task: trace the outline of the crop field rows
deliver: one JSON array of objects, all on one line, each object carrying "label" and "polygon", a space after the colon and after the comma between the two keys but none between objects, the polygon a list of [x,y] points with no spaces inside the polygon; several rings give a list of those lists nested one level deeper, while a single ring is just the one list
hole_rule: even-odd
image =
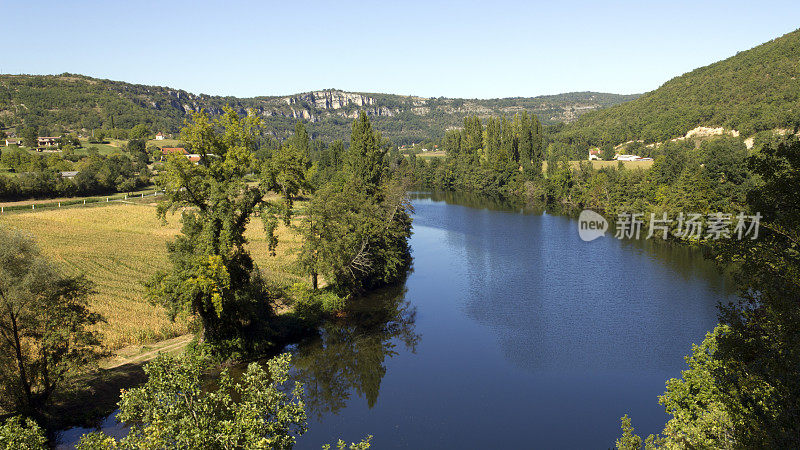
[{"label": "crop field rows", "polygon": [[[188,333],[186,320],[171,322],[162,307],[153,305],[147,300],[143,283],[160,269],[170,269],[165,245],[180,231],[179,215],[168,216],[166,226],[157,218],[154,204],[103,203],[96,206],[19,212],[0,216],[0,226],[13,228],[35,239],[43,253],[70,274],[84,274],[93,282],[96,293],[91,296],[90,303],[93,309],[103,315],[107,322],[100,326],[105,347],[112,350],[134,344],[144,344]],[[300,243],[300,237],[283,227],[279,228],[278,256],[272,257],[268,254],[265,234],[259,220],[253,220],[247,232],[249,250],[267,279],[275,283],[286,286],[301,279],[293,271],[294,254]]]}]

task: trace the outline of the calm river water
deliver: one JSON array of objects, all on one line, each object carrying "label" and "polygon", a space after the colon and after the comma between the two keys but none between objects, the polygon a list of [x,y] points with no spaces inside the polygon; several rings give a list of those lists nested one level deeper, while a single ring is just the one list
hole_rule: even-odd
[{"label": "calm river water", "polygon": [[667,417],[656,397],[664,392],[666,379],[679,376],[692,343],[699,343],[716,322],[716,303],[729,295],[723,278],[697,253],[682,247],[654,246],[647,242],[623,242],[608,236],[586,243],[578,237],[577,222],[567,217],[519,211],[494,202],[450,194],[414,194],[413,270],[403,286],[362,301],[351,319],[327,325],[319,339],[293,347],[296,376],[305,384],[309,409],[309,432],[298,440],[298,448],[315,449],[340,437],[350,442],[372,433],[374,448],[610,448],[620,433],[620,416],[629,414],[639,435],[660,432]]},{"label": "calm river water", "polygon": [[577,222],[567,217],[520,212],[489,201],[451,194],[416,194],[414,200],[413,270],[402,289],[384,294],[382,317],[360,318],[358,326],[331,325],[320,341],[298,348],[296,358],[314,410],[310,415],[310,431],[299,440],[298,448],[315,448],[337,436],[352,441],[373,433],[375,448],[609,448],[620,434],[620,416],[629,414],[639,434],[659,433],[668,417],[656,397],[664,392],[666,379],[679,376],[692,343],[699,343],[717,321],[716,303],[728,296],[724,280],[702,256],[685,248],[622,242],[610,236],[584,243],[577,234]]}]

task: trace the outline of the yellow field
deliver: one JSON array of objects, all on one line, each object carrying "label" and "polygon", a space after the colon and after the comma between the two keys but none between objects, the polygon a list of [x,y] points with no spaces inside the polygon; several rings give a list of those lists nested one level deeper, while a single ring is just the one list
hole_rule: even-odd
[{"label": "yellow field", "polygon": [[420,153],[415,156],[418,158],[428,159],[432,158],[443,157],[447,156],[445,151],[430,151],[428,152]]},{"label": "yellow field", "polygon": [[[654,161],[652,160],[647,160],[643,161],[621,161],[626,169],[634,169],[638,168],[645,169],[649,169],[653,165]],[[592,163],[594,169],[599,169],[605,167],[611,167],[616,168],[620,162],[614,161],[593,160]],[[571,161],[571,165],[572,164],[577,167],[579,165],[579,161]]]},{"label": "yellow field", "polygon": [[[96,292],[90,299],[91,307],[104,316],[108,322],[100,326],[105,347],[113,350],[132,344],[143,344],[173,337],[187,332],[186,323],[171,323],[162,308],[150,304],[146,298],[143,283],[159,269],[170,269],[165,246],[180,230],[179,215],[168,217],[168,224],[164,227],[156,217],[155,204],[112,203],[108,204],[26,212],[8,213],[0,216],[0,226],[14,228],[35,239],[44,254],[72,274],[83,273],[94,283]],[[255,260],[267,278],[275,282],[288,283],[300,280],[291,270],[294,252],[300,245],[299,237],[283,227],[279,229],[278,257],[270,257],[267,252],[265,235],[259,219],[251,223],[246,234],[249,240],[249,248]]]},{"label": "yellow field", "polygon": [[146,146],[153,146],[161,148],[166,147],[178,147],[184,144],[180,139],[167,139],[159,140],[151,139],[146,141]]},{"label": "yellow field", "polygon": [[[622,161],[622,163],[626,169],[635,169],[639,168],[644,170],[648,169],[652,166],[654,161],[650,160],[645,161]],[[610,167],[615,168],[618,166],[619,162],[615,160],[610,161],[596,160],[591,161],[593,169],[600,169],[604,167]],[[577,169],[583,161],[573,160],[569,161],[570,167]],[[547,161],[543,161],[542,171],[547,171]]]}]

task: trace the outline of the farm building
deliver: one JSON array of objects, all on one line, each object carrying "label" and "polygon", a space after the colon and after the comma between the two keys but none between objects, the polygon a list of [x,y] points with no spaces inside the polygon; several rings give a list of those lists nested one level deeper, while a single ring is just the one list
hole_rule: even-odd
[{"label": "farm building", "polygon": [[37,137],[37,148],[56,147],[59,145],[60,137]]}]

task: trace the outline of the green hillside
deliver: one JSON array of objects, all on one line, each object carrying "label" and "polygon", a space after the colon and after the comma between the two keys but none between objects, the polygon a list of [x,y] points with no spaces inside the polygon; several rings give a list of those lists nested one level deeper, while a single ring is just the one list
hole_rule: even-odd
[{"label": "green hillside", "polygon": [[524,110],[537,114],[544,125],[572,121],[584,113],[633,99],[638,96],[582,92],[531,98],[514,98],[483,100],[417,97],[396,95],[346,92],[332,89],[285,96],[244,98],[197,95],[182,90],[165,87],[140,85],[70,74],[56,75],[0,75],[0,127],[35,126],[54,134],[65,130],[74,131],[97,129],[130,128],[140,123],[147,124],[152,131],[177,132],[190,113],[202,109],[216,114],[221,112],[223,106],[229,105],[242,114],[251,109],[266,121],[268,132],[279,138],[284,137],[298,119],[305,120],[312,135],[330,140],[347,138],[352,121],[361,108],[367,112],[376,128],[399,144],[441,137],[447,128],[461,125],[466,115],[488,116],[511,115]]},{"label": "green hillside", "polygon": [[795,129],[800,123],[800,29],[721,61],[695,70],[670,80],[657,89],[633,101],[610,108],[585,114],[573,123],[557,130],[556,139],[580,146],[622,142],[638,139],[655,142],[677,137],[698,126],[724,127],[737,130],[744,136],[750,136],[759,131],[780,128]]}]

